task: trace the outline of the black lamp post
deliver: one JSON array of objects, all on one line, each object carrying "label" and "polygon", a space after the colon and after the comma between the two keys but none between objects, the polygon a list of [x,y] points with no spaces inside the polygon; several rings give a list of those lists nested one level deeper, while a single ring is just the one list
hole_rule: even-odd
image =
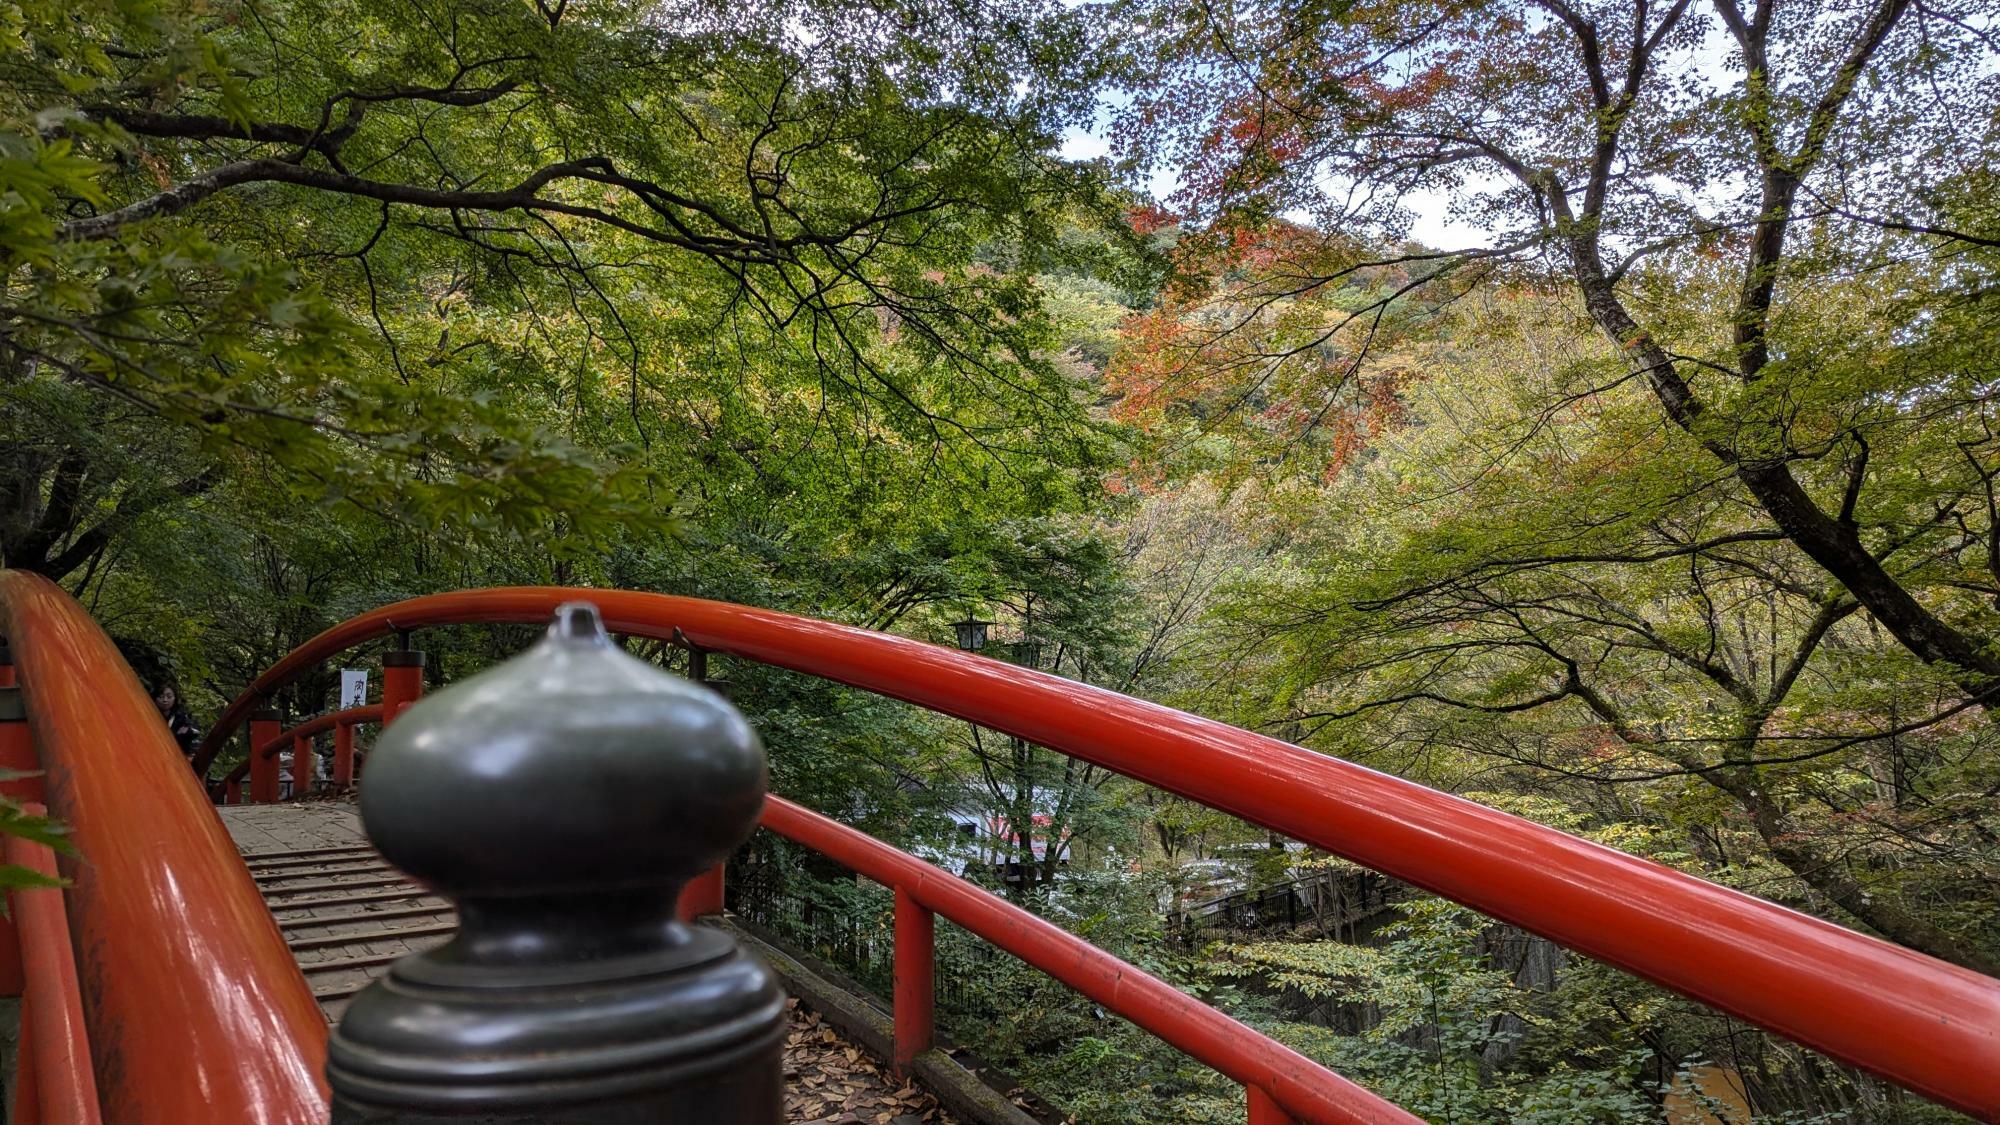
[{"label": "black lamp post", "polygon": [[963,650],[970,652],[980,651],[986,646],[988,627],[995,623],[985,620],[981,620],[969,615],[967,619],[951,623],[955,633],[957,646]]}]

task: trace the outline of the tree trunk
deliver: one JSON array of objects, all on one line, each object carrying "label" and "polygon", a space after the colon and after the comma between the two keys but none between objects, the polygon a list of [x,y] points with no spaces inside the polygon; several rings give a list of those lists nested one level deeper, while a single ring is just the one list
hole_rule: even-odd
[{"label": "tree trunk", "polygon": [[1927,663],[1948,665],[1953,681],[1971,698],[1983,701],[2000,689],[2000,658],[1935,615],[1890,575],[1861,541],[1857,525],[1831,517],[1802,487],[1786,462],[1774,456],[1746,460],[1730,443],[1700,431],[1706,409],[1680,374],[1671,356],[1636,323],[1613,292],[1593,242],[1586,235],[1571,242],[1574,271],[1593,319],[1647,381],[1669,416],[1733,471],[1786,537],[1847,589],[1904,647]]}]

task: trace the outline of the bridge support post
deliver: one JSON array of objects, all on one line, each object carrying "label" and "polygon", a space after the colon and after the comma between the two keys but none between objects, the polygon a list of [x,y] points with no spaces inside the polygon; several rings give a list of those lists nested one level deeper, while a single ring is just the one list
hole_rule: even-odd
[{"label": "bridge support post", "polygon": [[354,756],[353,725],[342,722],[336,724],[333,735],[334,743],[331,771],[331,784],[336,792],[344,791],[352,787],[354,780]]},{"label": "bridge support post", "polygon": [[279,763],[275,754],[267,756],[262,752],[267,744],[282,732],[280,711],[267,707],[254,711],[248,724],[250,791],[251,801],[255,803],[276,803],[279,799]]},{"label": "bridge support post", "polygon": [[725,903],[725,866],[719,863],[698,876],[687,885],[680,898],[677,913],[682,922],[692,922],[701,917],[722,914]]},{"label": "bridge support post", "polygon": [[1257,1086],[1246,1087],[1248,1125],[1297,1125],[1294,1118],[1268,1094]]},{"label": "bridge support post", "polygon": [[315,772],[315,739],[310,736],[293,738],[292,756],[291,791],[294,799],[303,798],[310,792]]},{"label": "bridge support post", "polygon": [[932,911],[918,903],[903,887],[896,887],[894,905],[893,986],[894,1065],[899,1075],[907,1076],[916,1059],[934,1046],[935,921]]},{"label": "bridge support post", "polygon": [[404,648],[384,653],[382,658],[383,672],[381,699],[383,712],[381,722],[385,728],[423,695],[423,679],[426,656],[425,652]]},{"label": "bridge support post", "polygon": [[660,1122],[773,1125],[782,1120],[783,996],[772,973],[721,930],[679,922],[675,905],[685,886],[749,838],[766,792],[763,749],[743,717],[716,694],[628,656],[611,644],[592,605],[574,603],[561,607],[547,638],[525,654],[394,715],[376,748],[360,798],[364,826],[385,858],[457,903],[461,927],[449,944],[405,958],[350,1003],[328,1046],[333,1125],[636,1125]]}]

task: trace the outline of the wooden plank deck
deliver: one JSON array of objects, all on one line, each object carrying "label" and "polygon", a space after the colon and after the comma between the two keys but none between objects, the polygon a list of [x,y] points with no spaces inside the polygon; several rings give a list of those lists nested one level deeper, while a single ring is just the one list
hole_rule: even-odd
[{"label": "wooden plank deck", "polygon": [[441,943],[451,931],[455,917],[449,902],[427,893],[392,869],[366,842],[357,813],[350,802],[307,802],[222,807],[219,811],[229,833],[248,864],[330,1022],[337,1020],[348,999],[401,956]]}]

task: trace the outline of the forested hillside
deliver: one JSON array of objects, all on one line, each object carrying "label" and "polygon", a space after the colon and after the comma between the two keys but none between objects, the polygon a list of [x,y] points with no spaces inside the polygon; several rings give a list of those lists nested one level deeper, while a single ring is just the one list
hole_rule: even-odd
[{"label": "forested hillside", "polygon": [[[0,6],[0,562],[57,579],[90,606],[152,686],[175,684],[201,724],[291,646],[359,611],[418,593],[506,583],[621,586],[761,605],[952,644],[954,621],[989,621],[988,654],[1216,717],[1488,803],[1989,974],[2000,974],[2000,503],[1999,27],[1993,2],[1693,0],[890,2],[867,0],[15,0]],[[773,790],[945,861],[1436,1121],[1708,1120],[1914,1122],[1959,1118],[1811,1052],[1427,895],[1372,885],[1345,863],[1037,747],[757,665],[712,667],[770,746]],[[946,1014],[953,1030],[1080,1122],[1240,1121],[1241,1091],[1011,961],[982,961]],[[790,897],[876,928],[887,901],[763,841]],[[441,682],[518,650],[526,631],[450,629],[422,637]],[[330,671],[287,689],[295,717],[328,709]],[[1269,887],[1314,889],[1284,920],[1259,897]],[[1201,903],[1249,895],[1262,913],[1201,915]],[[1082,129],[1107,140],[1109,157],[1064,158]],[[1381,893],[1365,921],[1324,896]]]}]

